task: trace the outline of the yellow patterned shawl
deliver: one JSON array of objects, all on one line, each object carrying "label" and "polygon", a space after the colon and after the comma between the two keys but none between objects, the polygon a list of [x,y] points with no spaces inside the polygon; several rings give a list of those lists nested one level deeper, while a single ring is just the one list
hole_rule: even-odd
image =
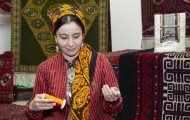
[{"label": "yellow patterned shawl", "polygon": [[79,55],[79,61],[77,62],[76,69],[75,77],[73,82],[72,91],[72,101],[71,105],[70,112],[71,117],[70,120],[88,120],[89,115],[89,111],[90,95],[90,76],[89,74],[90,64],[92,56],[92,50],[90,46],[86,44],[81,48]]}]

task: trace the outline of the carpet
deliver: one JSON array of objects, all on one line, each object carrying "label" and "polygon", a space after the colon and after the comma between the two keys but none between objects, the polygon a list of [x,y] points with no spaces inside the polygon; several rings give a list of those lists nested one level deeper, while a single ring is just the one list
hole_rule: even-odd
[{"label": "carpet", "polygon": [[108,31],[109,26],[108,22],[109,20],[108,16],[109,16],[108,0],[68,0],[29,0],[11,0],[12,18],[12,35],[11,37],[12,41],[11,48],[14,53],[15,57],[15,72],[29,72],[34,73],[39,63],[40,63],[50,57],[55,53],[55,44],[53,36],[48,26],[49,26],[50,22],[48,18],[47,13],[52,9],[55,4],[62,3],[67,3],[75,5],[81,8],[85,15],[87,27],[88,32],[86,38],[86,42],[94,47],[98,51],[107,52],[110,44],[108,43],[109,29]]},{"label": "carpet", "polygon": [[106,54],[108,59],[111,64],[113,70],[115,74],[117,79],[119,80],[119,60],[121,55],[124,54],[134,52],[139,50],[131,49],[124,49],[126,50],[121,50],[112,52],[108,52],[104,53]]},{"label": "carpet", "polygon": [[0,112],[0,120],[27,120],[27,119],[24,114],[24,106],[17,105],[11,104],[0,104],[0,109],[1,107]]},{"label": "carpet", "polygon": [[162,62],[163,54],[161,53],[147,52],[149,53],[143,53],[136,56],[136,58],[135,63],[136,61],[135,68],[135,80],[134,85],[135,91],[133,109],[132,119],[141,120],[160,120],[160,113],[162,113],[162,110],[159,105],[163,102],[161,100],[160,102],[160,97],[162,94],[161,90],[162,84]]},{"label": "carpet", "polygon": [[120,56],[119,61],[119,81],[118,81],[122,97],[123,97],[123,107],[122,111],[118,114],[117,120],[132,120],[133,107],[135,99],[134,97],[135,95],[135,86],[134,88],[135,80],[135,56],[139,54],[140,53],[146,52],[153,51],[153,49],[150,49],[146,50],[142,50],[129,53],[123,54]]},{"label": "carpet", "polygon": [[165,54],[163,61],[163,83],[162,90],[163,88],[163,93],[161,97],[162,103],[161,102],[162,108],[162,112],[161,116],[163,120],[190,120],[190,53],[172,53],[168,54]]},{"label": "carpet", "polygon": [[142,18],[143,36],[145,37],[154,36],[154,14],[159,13],[161,14],[172,13],[186,12],[186,35],[189,36],[190,36],[190,1],[188,0],[142,0],[141,2],[142,14]]},{"label": "carpet", "polygon": [[11,52],[5,52],[5,53],[0,55],[0,103],[11,103],[13,99],[13,70],[14,70],[13,66],[13,62],[14,58],[13,57],[13,53]]},{"label": "carpet", "polygon": [[190,53],[186,52],[182,53],[157,53],[145,51],[138,52],[123,54],[125,55],[121,55],[119,62],[119,84],[124,103],[123,110],[118,115],[118,120],[190,120],[190,98],[190,65]]}]

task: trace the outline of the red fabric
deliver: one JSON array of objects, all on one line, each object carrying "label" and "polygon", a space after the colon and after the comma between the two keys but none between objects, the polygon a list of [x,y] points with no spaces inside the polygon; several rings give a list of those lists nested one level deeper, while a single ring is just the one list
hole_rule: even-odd
[{"label": "red fabric", "polygon": [[5,52],[4,54],[0,55],[0,103],[8,103],[12,102],[13,98],[13,59],[14,61],[13,57],[13,53],[11,52]]},{"label": "red fabric", "polygon": [[163,14],[170,13],[175,13],[186,12],[186,35],[190,36],[190,2],[187,1],[189,0],[142,0],[141,5],[142,3],[142,19],[143,31],[143,35],[144,37],[149,36],[153,36],[154,34],[154,14],[159,13]]},{"label": "red fabric", "polygon": [[9,13],[11,10],[11,0],[0,0],[0,13]]},{"label": "red fabric", "polygon": [[[108,84],[110,87],[114,86],[118,87],[117,79],[116,78],[109,62],[106,56],[102,54],[98,54],[93,80],[91,82],[91,86],[90,90],[91,92],[89,120],[111,120],[113,116],[117,116],[116,115],[122,108],[122,98],[121,98],[115,103],[109,103],[105,102],[102,93],[102,89],[101,89],[104,84]],[[40,65],[37,74],[37,78],[36,85],[35,85],[33,97],[37,94],[42,93],[47,93],[63,99],[66,98],[66,75],[65,77],[66,72],[64,63],[64,59],[61,53],[61,52],[57,53],[57,54],[41,64]],[[48,111],[34,112],[29,111],[28,106],[27,104],[26,110],[26,114],[29,119],[39,120],[43,118],[44,119],[66,120],[68,115],[67,111],[67,107],[66,107],[62,110],[58,108],[54,108],[54,109]]]},{"label": "red fabric", "polygon": [[160,108],[161,103],[160,102],[160,95],[161,91],[160,87],[162,87],[162,64],[163,54],[161,53],[147,52],[149,53],[140,53],[140,54],[136,56],[135,79],[135,94],[134,98],[135,98],[133,115],[133,119],[140,120],[155,120],[160,118],[159,114],[162,112]]},{"label": "red fabric", "polygon": [[24,114],[24,106],[17,105],[11,104],[0,104],[0,120],[27,120],[27,119]]},{"label": "red fabric", "polygon": [[117,51],[111,52],[107,52],[106,54],[112,66],[118,65],[120,55],[127,53],[133,52],[138,50],[132,49],[126,49],[124,50]]},{"label": "red fabric", "polygon": [[112,69],[113,69],[117,79],[119,80],[119,64],[118,66],[120,55],[127,53],[131,53],[132,52],[137,51],[139,50],[131,49],[126,49],[124,50],[117,51],[111,52],[107,52],[106,54],[110,63],[111,63]]}]

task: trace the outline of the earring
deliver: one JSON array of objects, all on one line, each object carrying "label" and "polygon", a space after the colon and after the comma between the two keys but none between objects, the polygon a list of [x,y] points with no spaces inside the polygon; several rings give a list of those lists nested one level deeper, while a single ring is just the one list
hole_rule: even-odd
[{"label": "earring", "polygon": [[56,47],[56,52],[59,52],[59,48],[57,44]]},{"label": "earring", "polygon": [[82,42],[81,45],[81,47],[84,47],[84,42]]}]

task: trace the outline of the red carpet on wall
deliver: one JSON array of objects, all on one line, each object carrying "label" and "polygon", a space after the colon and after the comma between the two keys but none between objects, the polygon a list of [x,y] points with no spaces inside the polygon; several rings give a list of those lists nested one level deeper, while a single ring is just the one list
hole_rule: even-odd
[{"label": "red carpet on wall", "polygon": [[5,52],[4,54],[0,55],[0,103],[8,103],[12,102],[13,98],[13,70],[14,72],[13,65],[13,60],[14,62],[13,53],[11,52]]},{"label": "red carpet on wall", "polygon": [[149,36],[153,36],[154,34],[154,14],[160,13],[162,14],[171,13],[175,13],[186,12],[186,35],[189,36],[190,36],[190,1],[188,0],[142,0],[141,2],[142,14],[143,36],[145,37]]}]

